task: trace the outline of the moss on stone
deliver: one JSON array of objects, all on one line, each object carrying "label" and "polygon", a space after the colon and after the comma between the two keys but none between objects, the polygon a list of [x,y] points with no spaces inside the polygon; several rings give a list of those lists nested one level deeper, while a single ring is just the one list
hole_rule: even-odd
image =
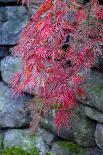
[{"label": "moss on stone", "polygon": [[94,93],[96,93],[96,95],[100,95],[100,94],[103,90],[103,84],[102,84],[98,86],[93,86],[93,88],[92,88]]},{"label": "moss on stone", "polygon": [[8,148],[3,151],[2,151],[0,155],[39,155],[39,154],[36,148],[31,151],[30,153],[18,147],[10,147],[12,148]]},{"label": "moss on stone", "polygon": [[52,155],[51,152],[47,152],[46,155]]},{"label": "moss on stone", "polygon": [[65,141],[59,141],[58,140],[57,145],[59,145],[59,147],[60,147],[67,150],[74,155],[85,155],[85,149],[78,145],[71,142]]}]

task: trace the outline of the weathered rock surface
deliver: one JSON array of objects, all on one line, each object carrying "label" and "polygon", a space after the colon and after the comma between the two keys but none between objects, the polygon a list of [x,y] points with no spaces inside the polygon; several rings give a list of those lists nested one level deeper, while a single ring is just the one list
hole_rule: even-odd
[{"label": "weathered rock surface", "polygon": [[[6,56],[8,57],[3,58],[1,61],[1,67],[0,65],[1,75],[4,82],[10,85],[11,83],[12,78],[13,80],[13,74],[21,70],[22,64],[20,57]],[[25,89],[24,91],[27,93],[35,95],[35,93],[38,93],[39,89],[40,88],[35,89],[35,90],[31,88],[31,84],[30,86],[28,85]]]},{"label": "weathered rock surface", "polygon": [[16,146],[20,147],[29,152],[30,151],[35,147],[37,148],[40,154],[40,155],[44,155],[46,154],[45,145],[41,136],[37,136],[39,135],[32,137],[30,135],[30,129],[23,129],[25,130],[17,129],[10,129],[12,130],[7,130],[9,131],[5,132],[4,137],[4,148],[15,146],[18,147]]},{"label": "weathered rock surface", "polygon": [[[93,146],[97,145],[95,143],[94,135],[95,129],[95,122],[92,121],[88,119],[85,115],[85,110],[83,105],[78,105],[73,112],[74,114],[75,115],[71,114],[70,121],[70,128],[68,129],[64,127],[61,128],[59,132],[59,137],[60,137],[67,140],[71,140],[78,144],[82,146],[88,147],[89,146]],[[57,134],[57,130],[53,122],[53,115],[48,115],[50,116],[45,116],[41,121],[41,125],[45,128],[51,131],[56,134]]]},{"label": "weathered rock surface", "polygon": [[75,144],[68,141],[58,141],[54,143],[52,147],[51,152],[53,155],[103,155],[103,150],[101,150],[97,148],[86,148],[88,149],[83,148],[78,145]]},{"label": "weathered rock surface", "polygon": [[85,108],[86,116],[87,116],[91,119],[101,123],[103,123],[103,112],[100,111],[93,108],[89,107],[86,106]]},{"label": "weathered rock surface", "polygon": [[84,150],[86,150],[86,155],[103,155],[103,150],[96,148],[89,148]]},{"label": "weathered rock surface", "polygon": [[1,60],[1,74],[2,78],[5,83],[10,84],[12,77],[15,72],[20,71],[20,69],[21,63],[20,58],[16,57],[8,56],[4,58]]},{"label": "weathered rock surface", "polygon": [[[53,155],[71,155],[70,152],[69,148],[61,147],[61,145],[60,147],[58,143],[54,143],[52,147],[51,152]],[[65,143],[65,142],[64,141],[64,143]]]},{"label": "weathered rock surface", "polygon": [[14,98],[13,97],[11,91],[11,89],[2,82],[0,82],[0,128],[16,127],[15,128],[26,126],[29,124],[30,119],[25,110],[25,107],[27,103],[31,97],[27,95],[22,95],[18,97]]},{"label": "weathered rock surface", "polygon": [[91,69],[90,77],[91,78],[87,79],[86,84],[86,88],[85,90],[87,94],[87,97],[84,99],[79,99],[81,103],[82,101],[83,103],[88,105],[92,107],[94,107],[103,112],[103,73],[101,72],[96,71],[92,70]]},{"label": "weathered rock surface", "polygon": [[95,134],[95,139],[96,143],[99,148],[103,149],[103,124],[97,124]]},{"label": "weathered rock surface", "polygon": [[56,140],[56,136],[52,133],[47,130],[43,129],[44,128],[39,128],[39,132],[42,137],[44,141],[47,145],[51,146],[54,140],[55,138]]},{"label": "weathered rock surface", "polygon": [[20,6],[5,6],[3,7],[4,6],[0,7],[0,45],[15,45],[18,41],[20,32],[21,32],[23,28],[26,24],[29,19],[29,14],[27,9],[23,6],[19,7]]}]

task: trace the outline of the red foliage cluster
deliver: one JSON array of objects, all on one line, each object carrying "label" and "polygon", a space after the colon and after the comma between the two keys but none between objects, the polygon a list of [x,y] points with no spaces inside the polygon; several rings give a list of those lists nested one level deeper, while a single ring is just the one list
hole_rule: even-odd
[{"label": "red foliage cluster", "polygon": [[102,41],[102,36],[103,28],[101,24],[101,19],[103,19],[103,11],[101,7],[97,4],[97,0],[92,0],[89,4],[85,5],[79,4],[74,0],[67,1],[65,2],[61,0],[45,0],[37,11],[32,17],[24,29],[21,35],[19,42],[15,48],[13,55],[21,57],[22,61],[22,71],[15,74],[13,79],[12,86],[16,95],[24,91],[27,86],[32,86],[33,91],[40,90],[37,92],[38,98],[43,98],[44,107],[44,111],[49,111],[52,104],[53,105],[58,105],[59,109],[54,109],[56,113],[55,118],[55,122],[59,130],[62,123],[68,126],[68,122],[70,111],[75,105],[77,95],[85,95],[83,88],[81,87],[90,70],[91,65],[94,65],[96,56],[99,54],[100,49],[100,45]]}]

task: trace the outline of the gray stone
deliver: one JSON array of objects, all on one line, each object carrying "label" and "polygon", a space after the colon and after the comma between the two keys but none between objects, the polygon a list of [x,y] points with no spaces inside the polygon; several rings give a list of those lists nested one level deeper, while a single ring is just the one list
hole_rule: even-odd
[{"label": "gray stone", "polygon": [[43,137],[39,134],[41,133],[37,131],[36,134],[35,138],[34,139],[34,143],[39,152],[40,155],[47,155],[47,153],[49,150],[49,148],[46,143],[45,144]]},{"label": "gray stone", "polygon": [[[8,57],[3,58],[1,61],[1,68],[0,66],[1,74],[2,78],[4,82],[10,85],[11,83],[11,81],[13,78],[14,73],[19,72],[21,71],[22,63],[20,57],[6,56]],[[38,93],[39,89],[40,88],[34,89],[36,90],[32,89],[31,85],[27,85],[25,88],[24,92],[34,95],[36,94],[34,93]],[[21,79],[22,81],[22,76]]]},{"label": "gray stone", "polygon": [[100,123],[103,123],[103,113],[102,112],[90,107],[85,107],[86,116],[87,116],[91,119],[96,121]]},{"label": "gray stone", "polygon": [[91,148],[86,148],[86,149],[82,147],[81,147],[78,145],[68,141],[62,141],[64,140],[60,141],[54,142],[51,150],[51,154],[54,155],[103,155],[103,150],[101,150],[95,147]]},{"label": "gray stone", "polygon": [[88,2],[88,0],[76,0],[77,3],[84,4]]},{"label": "gray stone", "polygon": [[70,151],[69,153],[68,149],[65,149],[65,146],[64,148],[60,146],[56,143],[54,143],[51,150],[51,154],[54,155],[70,155]]},{"label": "gray stone", "polygon": [[2,46],[4,47],[2,47],[1,45],[0,50],[0,58],[5,56],[9,55],[9,48],[7,47]]},{"label": "gray stone", "polygon": [[96,143],[99,148],[103,149],[103,124],[97,124],[95,134],[95,139]]},{"label": "gray stone", "polygon": [[10,84],[11,83],[11,79],[12,79],[14,73],[18,71],[20,71],[21,66],[21,62],[20,58],[16,57],[8,56],[4,58],[1,60],[1,74],[2,78],[5,83]]},{"label": "gray stone", "polygon": [[68,120],[70,124],[70,127],[69,128],[63,127],[65,126],[61,127],[61,128],[59,132],[59,135],[57,134],[57,130],[55,124],[53,122],[54,118],[53,114],[48,114],[50,115],[44,116],[41,120],[41,126],[42,126],[47,129],[51,131],[55,134],[59,136],[59,137],[64,139],[73,141],[78,144],[85,147],[91,146],[95,146],[96,145],[95,142],[94,136],[95,128],[95,124],[96,126],[95,122],[92,121],[88,119],[85,115],[85,110],[83,105],[78,105],[71,114],[70,119],[71,120]]},{"label": "gray stone", "polygon": [[17,2],[19,0],[0,0],[0,4],[1,2],[4,3],[13,2]]},{"label": "gray stone", "polygon": [[101,72],[96,71],[92,70],[91,69],[90,78],[89,77],[86,81],[86,87],[85,92],[86,90],[87,96],[84,98],[79,98],[79,101],[83,103],[92,107],[94,107],[103,112],[103,73]]},{"label": "gray stone", "polygon": [[99,45],[98,47],[97,45],[97,49],[96,47],[98,54],[98,55],[95,60],[95,64],[94,68],[99,69],[97,70],[103,71],[103,45]]},{"label": "gray stone", "polygon": [[14,98],[12,95],[11,89],[6,85],[2,82],[0,82],[0,128],[2,128],[15,127],[15,128],[28,126],[30,119],[26,111],[25,112],[25,107],[27,103],[31,97],[27,95],[22,95],[18,97]]},{"label": "gray stone", "polygon": [[29,152],[34,148],[36,147],[39,152],[40,155],[45,155],[46,153],[45,145],[41,136],[38,135],[34,136],[31,137],[31,135],[30,137],[31,133],[30,129],[10,129],[12,130],[7,130],[9,131],[5,132],[4,137],[4,148],[11,147],[13,146],[20,147],[25,150]]},{"label": "gray stone", "polygon": [[3,150],[3,145],[4,135],[3,131],[0,130],[0,151]]},{"label": "gray stone", "polygon": [[47,145],[51,146],[53,142],[56,137],[53,133],[49,132],[49,131],[42,128],[39,128],[39,132],[42,137],[44,141]]},{"label": "gray stone", "polygon": [[25,26],[30,17],[29,18],[29,13],[27,9],[25,8],[27,7],[22,6],[18,7],[20,6],[5,6],[3,7],[4,6],[0,7],[0,45],[14,45],[18,42],[19,36],[20,33]]},{"label": "gray stone", "polygon": [[89,148],[84,150],[86,150],[86,155],[103,155],[103,150],[96,148]]}]

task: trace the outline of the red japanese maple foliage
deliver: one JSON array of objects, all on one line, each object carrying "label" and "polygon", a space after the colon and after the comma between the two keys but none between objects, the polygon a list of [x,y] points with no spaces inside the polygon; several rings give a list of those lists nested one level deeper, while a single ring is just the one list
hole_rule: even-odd
[{"label": "red japanese maple foliage", "polygon": [[[36,110],[40,115],[41,111],[45,112],[49,111],[53,105],[58,105],[54,108],[55,112],[55,122],[58,129],[60,129],[61,125],[64,124],[68,127],[68,122],[71,110],[72,110],[76,103],[76,97],[79,95],[85,95],[84,91],[82,86],[84,81],[87,77],[89,73],[91,66],[95,64],[95,59],[100,54],[100,46],[103,40],[102,36],[103,28],[101,21],[103,18],[103,8],[99,5],[97,0],[92,0],[85,5],[78,3],[74,0],[69,0],[65,1],[61,0],[45,0],[41,5],[34,15],[32,15],[31,19],[26,26],[22,32],[19,42],[13,51],[13,55],[21,57],[22,63],[22,68],[21,72],[17,72],[14,76],[12,82],[12,86],[15,95],[19,94],[24,91],[27,86],[31,87],[34,91],[38,90],[37,95],[38,99],[42,98],[43,105],[41,110]],[[23,4],[25,1],[23,0]]]}]

